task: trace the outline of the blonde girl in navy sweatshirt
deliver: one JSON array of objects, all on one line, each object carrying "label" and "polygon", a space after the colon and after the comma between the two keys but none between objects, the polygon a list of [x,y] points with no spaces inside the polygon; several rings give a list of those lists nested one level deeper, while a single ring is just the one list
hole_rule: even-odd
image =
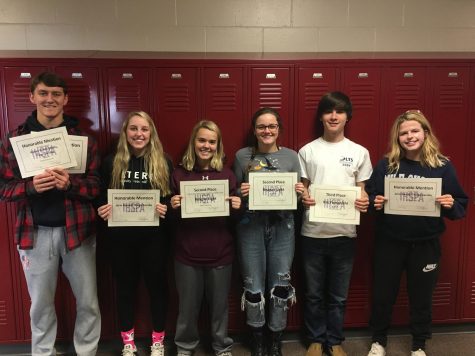
[{"label": "blonde girl in navy sweatshirt", "polygon": [[[370,323],[373,333],[371,349],[367,356],[384,356],[387,342],[387,332],[390,325],[392,309],[397,297],[401,276],[405,270],[407,278],[407,289],[410,307],[410,330],[413,337],[411,356],[425,356],[425,341],[431,337],[432,305],[432,297],[438,277],[441,254],[440,237],[445,230],[444,217],[454,220],[464,217],[468,199],[458,181],[454,167],[447,157],[441,154],[438,141],[426,117],[419,110],[405,112],[396,119],[391,130],[389,153],[377,164],[366,187],[377,216],[374,255],[373,299]],[[436,201],[441,207],[441,217],[433,217],[385,214],[383,208],[388,199],[384,191],[384,177],[417,178],[442,178],[442,196],[436,197]]]}]

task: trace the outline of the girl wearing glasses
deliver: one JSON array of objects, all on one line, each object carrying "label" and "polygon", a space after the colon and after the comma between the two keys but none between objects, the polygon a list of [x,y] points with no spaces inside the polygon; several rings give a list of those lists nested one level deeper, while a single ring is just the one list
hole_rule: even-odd
[{"label": "girl wearing glasses", "polygon": [[[409,111],[396,118],[390,133],[389,153],[376,166],[367,187],[370,199],[377,213],[374,255],[373,297],[370,324],[373,331],[372,346],[368,356],[384,356],[393,305],[396,301],[402,273],[406,270],[407,286],[410,308],[410,320],[412,339],[412,356],[425,356],[425,341],[431,337],[431,325],[432,295],[436,285],[441,254],[440,237],[445,229],[443,216],[452,220],[464,217],[468,199],[458,181],[453,164],[439,151],[439,144],[426,117],[419,111]],[[442,195],[435,198],[441,209],[441,217],[432,217],[384,214],[383,207],[389,201],[384,189],[384,177],[417,178],[442,178]]]},{"label": "girl wearing glasses", "polygon": [[[294,254],[294,211],[253,211],[247,210],[237,227],[238,243],[239,254],[244,285],[244,291],[241,304],[247,315],[247,324],[251,327],[253,339],[252,356],[259,356],[266,355],[266,345],[264,337],[266,323],[271,335],[268,355],[277,356],[281,355],[281,338],[287,322],[287,310],[295,301],[295,288],[290,284],[291,274],[291,266]],[[282,126],[282,121],[278,112],[271,108],[262,108],[255,113],[252,118],[252,124],[251,145],[237,151],[233,169],[240,187],[240,193],[243,198],[247,197],[251,188],[249,181],[249,172],[299,172],[299,162],[296,152],[287,148],[279,146],[277,142]],[[294,190],[299,194],[303,193],[304,188],[302,183],[297,183]],[[268,309],[268,320],[266,320],[266,305]]]},{"label": "girl wearing glasses", "polygon": [[[198,320],[203,297],[207,299],[210,315],[212,347],[217,356],[231,356],[232,340],[228,335],[228,296],[231,280],[232,265],[234,253],[234,243],[231,231],[232,217],[189,218],[176,221],[175,232],[175,277],[179,300],[179,306],[175,337],[178,356],[187,356],[192,355],[199,342]],[[193,129],[186,152],[183,157],[181,166],[177,167],[172,176],[172,187],[175,194],[171,199],[171,205],[176,215],[181,207],[183,197],[180,193],[180,181],[198,181],[229,180],[229,199],[232,210],[231,215],[236,214],[241,207],[241,199],[236,195],[236,180],[232,171],[224,166],[224,152],[221,131],[213,121],[200,121]]]}]

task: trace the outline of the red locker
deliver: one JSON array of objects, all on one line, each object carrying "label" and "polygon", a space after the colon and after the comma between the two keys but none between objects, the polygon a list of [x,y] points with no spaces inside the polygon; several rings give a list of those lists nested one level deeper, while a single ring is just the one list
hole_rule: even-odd
[{"label": "red locker", "polygon": [[150,72],[148,69],[128,68],[108,68],[106,71],[106,78],[105,82],[106,91],[105,95],[107,114],[107,121],[105,125],[105,132],[110,135],[106,143],[105,141],[107,151],[113,151],[113,147],[116,143],[116,140],[121,129],[123,121],[131,111],[144,111],[151,114],[151,98],[149,78]]},{"label": "red locker", "polygon": [[200,118],[198,93],[199,73],[198,68],[161,68],[156,71],[154,84],[156,96],[156,101],[158,106],[156,111],[157,115],[156,120],[159,136],[163,144],[165,151],[172,157],[175,164],[181,161],[182,156],[187,145],[190,133],[192,128]]},{"label": "red locker", "polygon": [[[469,196],[469,204],[465,220],[466,226],[464,237],[464,242],[463,249],[460,254],[460,266],[463,273],[462,283],[460,286],[460,294],[458,298],[462,320],[475,320],[475,260],[473,257],[475,254],[475,223],[475,166],[473,163],[475,160],[475,124],[473,118],[475,114],[475,104],[472,99],[470,106],[469,121],[469,136],[467,144],[469,153],[466,157],[465,164],[466,168],[466,192]],[[471,79],[471,97],[475,97],[475,69],[473,66],[470,73]]]},{"label": "red locker", "polygon": [[246,145],[246,135],[248,131],[250,120],[245,116],[244,97],[244,77],[243,68],[238,67],[234,68],[213,68],[204,68],[203,83],[203,91],[204,95],[203,102],[204,107],[202,119],[207,119],[215,121],[221,129],[223,138],[224,147],[227,159],[227,165],[230,166],[234,160],[235,152]]},{"label": "red locker", "polygon": [[[456,168],[459,180],[466,187],[464,180],[467,170],[471,165],[467,163],[466,158],[473,153],[473,141],[469,141],[469,119],[471,100],[474,96],[470,96],[470,68],[466,67],[452,66],[448,67],[437,67],[430,70],[432,81],[432,116],[428,117],[441,144],[443,154],[449,157]],[[442,238],[442,251],[441,270],[438,283],[435,291],[433,301],[434,305],[433,312],[433,320],[449,320],[457,318],[457,285],[459,280],[460,256],[463,238],[463,228],[465,220],[452,221],[446,220],[447,229]]]},{"label": "red locker", "polygon": [[295,143],[294,145],[297,150],[318,137],[322,134],[320,126],[315,117],[317,107],[320,99],[325,93],[336,90],[337,86],[337,69],[324,67],[300,67],[298,71],[297,93],[294,123],[295,131]]},{"label": "red locker", "polygon": [[250,100],[251,106],[251,117],[254,112],[263,107],[270,107],[276,109],[282,117],[283,127],[280,131],[279,136],[280,141],[279,144],[286,147],[292,148],[293,144],[292,110],[293,100],[290,89],[293,84],[292,76],[293,72],[289,67],[269,67],[265,68],[251,68],[251,88],[250,92],[251,96]]},{"label": "red locker", "polygon": [[[345,136],[351,140],[367,148],[370,153],[371,160],[373,164],[379,159],[378,142],[378,137],[380,133],[381,87],[381,69],[377,64],[372,67],[343,68],[342,73],[342,91],[349,96],[353,106],[352,120],[345,127]],[[357,231],[358,235],[358,244],[350,287],[345,324],[349,326],[360,326],[367,325],[369,314],[369,302],[371,286],[371,256],[368,252],[372,247],[374,232],[373,217],[369,214],[362,214],[361,221]]]},{"label": "red locker", "polygon": [[[16,265],[13,261],[16,253],[11,239],[8,232],[8,224],[4,223],[0,227],[0,269],[2,272],[3,277],[0,282],[0,341],[15,340],[17,337],[17,331],[19,328],[21,312],[17,314],[16,305],[17,291],[13,283],[16,279],[17,273],[15,273],[14,269]],[[0,203],[0,213],[4,218],[4,222],[6,221],[7,215],[6,203]]]},{"label": "red locker", "polygon": [[424,113],[428,112],[426,104],[428,94],[427,71],[426,67],[391,67],[385,69],[383,73],[383,90],[385,94],[384,103],[384,110],[382,118],[380,151],[383,155],[387,151],[388,147],[389,131],[396,117],[408,110],[420,110]]},{"label": "red locker", "polygon": [[46,66],[39,67],[27,66],[22,67],[4,67],[4,88],[6,105],[5,108],[5,116],[7,120],[7,124],[6,131],[10,131],[16,128],[23,123],[32,111],[36,108],[34,104],[31,103],[29,98],[30,90],[30,80],[36,75],[48,69]]}]

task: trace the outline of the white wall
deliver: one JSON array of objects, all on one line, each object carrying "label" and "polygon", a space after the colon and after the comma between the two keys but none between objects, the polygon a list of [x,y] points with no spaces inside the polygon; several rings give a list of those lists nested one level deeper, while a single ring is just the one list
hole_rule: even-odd
[{"label": "white wall", "polygon": [[475,51],[475,0],[0,0],[0,50],[81,50],[104,51],[211,52],[324,52],[359,51]]}]

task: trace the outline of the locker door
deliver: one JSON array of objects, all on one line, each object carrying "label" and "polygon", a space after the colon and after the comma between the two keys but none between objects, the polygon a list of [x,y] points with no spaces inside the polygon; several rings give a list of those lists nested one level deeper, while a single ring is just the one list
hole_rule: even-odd
[{"label": "locker door", "polygon": [[182,156],[187,145],[192,128],[200,118],[199,112],[197,88],[199,77],[199,72],[197,68],[161,68],[156,70],[155,79],[155,84],[156,100],[158,104],[156,122],[159,135],[165,150],[173,159],[175,164],[181,161]]},{"label": "locker door", "polygon": [[[426,98],[428,94],[427,87],[427,69],[424,67],[396,67],[387,69],[383,72],[384,78],[383,83],[387,86],[384,90],[385,96],[385,108],[382,120],[380,143],[380,147],[382,154],[387,153],[388,147],[389,131],[396,117],[408,110],[417,109],[425,113],[427,109]],[[408,324],[408,299],[405,278],[403,278],[397,300],[394,307],[393,320],[394,324]]]},{"label": "locker door", "polygon": [[107,135],[109,135],[108,147],[108,151],[113,151],[116,140],[121,129],[123,121],[131,111],[144,111],[151,114],[151,98],[149,78],[149,69],[127,68],[108,68],[106,71],[106,101],[107,117],[105,130]]},{"label": "locker door", "polygon": [[[16,303],[17,293],[13,281],[17,280],[18,271],[14,269],[16,265],[12,258],[18,259],[13,243],[13,239],[9,233],[8,224],[4,223],[0,226],[0,267],[3,277],[0,282],[0,342],[17,340],[21,338],[17,334],[21,327],[21,313],[16,313]],[[0,203],[0,213],[4,218],[4,222],[7,218],[7,209],[5,203]]]},{"label": "locker door", "polygon": [[56,67],[55,72],[62,76],[67,82],[69,93],[68,105],[65,108],[65,113],[80,119],[80,128],[98,139],[99,134],[102,126],[100,109],[99,108],[99,73],[97,68],[83,67]]},{"label": "locker door", "polygon": [[385,94],[384,103],[385,106],[382,118],[383,125],[381,129],[382,134],[380,148],[384,154],[387,150],[388,146],[389,130],[396,117],[408,110],[413,110],[418,109],[425,113],[427,112],[427,97],[429,94],[427,88],[427,69],[424,67],[393,67],[385,70],[383,74],[383,82],[386,86],[383,90]]},{"label": "locker door", "polygon": [[[432,115],[429,119],[441,144],[442,152],[450,158],[457,171],[458,177],[468,194],[470,187],[464,181],[467,171],[471,165],[467,164],[469,155],[473,153],[473,141],[468,141],[469,123],[472,119],[469,114],[472,97],[470,97],[470,67],[434,67],[430,73],[432,80]],[[457,317],[457,287],[461,257],[461,248],[464,220],[454,221],[446,220],[447,229],[442,239],[442,266],[433,299],[433,320],[449,320]]]},{"label": "locker door", "polygon": [[[475,136],[475,124],[473,120],[469,119],[469,124],[468,153],[466,161],[467,171],[465,176],[469,178],[464,186],[469,197],[469,205],[465,221],[467,228],[464,235],[465,238],[463,252],[461,255],[461,266],[463,266],[464,276],[459,298],[461,307],[461,320],[475,320],[475,260],[473,257],[475,254],[475,223]],[[471,67],[471,92],[469,98],[475,98],[475,67]],[[473,118],[475,114],[475,104],[472,100],[469,118]]]},{"label": "locker door", "polygon": [[234,159],[235,152],[239,149],[245,146],[245,142],[246,130],[249,126],[248,121],[244,113],[243,90],[243,68],[205,68],[203,77],[204,109],[204,114],[203,118],[215,121],[219,126],[222,132],[224,146],[227,159],[227,166],[231,165]]},{"label": "locker door", "polygon": [[297,98],[296,114],[294,126],[296,133],[295,146],[297,150],[318,137],[322,134],[320,126],[315,117],[316,111],[320,98],[326,93],[336,89],[337,76],[337,71],[335,68],[315,67],[309,68],[303,67],[298,69]]},{"label": "locker door", "polygon": [[24,66],[20,67],[5,67],[4,72],[4,80],[5,104],[6,102],[5,112],[7,123],[6,131],[10,131],[16,128],[25,121],[32,111],[36,109],[35,105],[31,103],[29,98],[30,90],[30,80],[36,75],[48,69],[47,67]]},{"label": "locker door", "polygon": [[[269,68],[251,68],[251,96],[250,100],[251,104],[251,117],[254,112],[263,107],[270,107],[276,109],[281,116],[284,128],[280,131],[279,138],[279,144],[286,147],[292,148],[293,142],[293,126],[292,110],[293,100],[290,93],[291,86],[293,86],[291,68],[288,67],[280,68],[267,67]],[[250,125],[250,117],[247,125]]]},{"label": "locker door", "polygon": [[[380,132],[381,73],[379,66],[369,67],[346,68],[342,69],[342,91],[349,96],[353,106],[353,117],[346,127],[345,136],[351,140],[365,147],[369,150],[373,165],[379,159],[378,144],[378,136]],[[362,214],[360,224],[358,228],[358,247],[355,259],[348,300],[348,304],[346,316],[346,325],[357,326],[366,325],[369,317],[369,306],[368,302],[370,297],[372,263],[370,254],[374,233],[374,224],[372,216],[368,214]]]}]

